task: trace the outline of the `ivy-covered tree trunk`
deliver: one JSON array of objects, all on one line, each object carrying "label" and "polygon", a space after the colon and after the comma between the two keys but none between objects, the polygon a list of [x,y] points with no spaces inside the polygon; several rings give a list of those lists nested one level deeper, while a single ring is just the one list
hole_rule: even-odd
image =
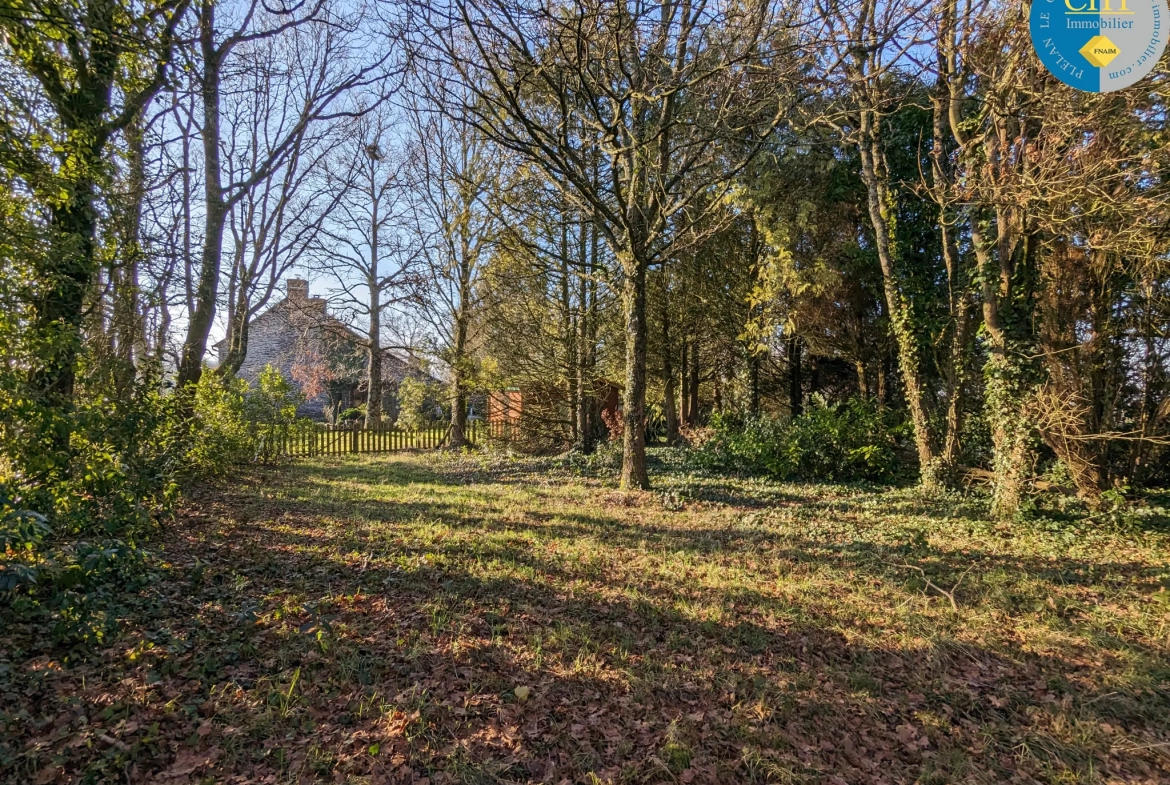
[{"label": "ivy-covered tree trunk", "polygon": [[[35,410],[26,438],[43,440],[47,449],[36,451],[37,457],[19,468],[31,479],[47,477],[62,471],[69,460],[75,385],[86,296],[99,271],[94,248],[98,217],[94,202],[109,174],[105,151],[112,134],[128,126],[162,85],[173,52],[174,28],[186,8],[186,0],[131,7],[120,0],[93,0],[79,4],[12,4],[0,18],[0,34],[11,57],[16,82],[26,78],[38,84],[41,95],[32,90],[17,105],[34,105],[29,118],[44,136],[32,143],[5,117],[0,147],[8,177],[22,182],[32,193],[37,206],[49,214],[48,251],[29,260],[37,282],[29,328],[40,345],[27,371],[27,392]],[[119,85],[127,56],[153,66],[143,84]],[[141,27],[142,36],[117,35],[114,31],[128,20]],[[41,156],[47,149],[55,159],[51,165]],[[122,100],[120,109],[113,104],[115,94]],[[139,50],[142,40],[148,41],[146,51]],[[60,20],[71,20],[64,31]]]},{"label": "ivy-covered tree trunk", "polygon": [[896,266],[897,255],[895,206],[890,190],[880,132],[880,118],[875,111],[864,107],[860,113],[859,147],[862,179],[867,191],[867,203],[883,280],[883,289],[889,316],[889,322],[898,350],[898,363],[905,390],[906,400],[914,430],[922,485],[927,488],[937,487],[943,482],[937,461],[934,435],[930,421],[920,367],[918,333],[909,301],[902,294]]},{"label": "ivy-covered tree trunk", "polygon": [[1027,406],[1030,393],[1034,390],[1027,370],[1006,344],[992,339],[990,343],[989,357],[984,369],[986,408],[993,449],[993,477],[991,513],[996,518],[1010,518],[1016,514],[1025,498],[1026,482],[1030,473],[1033,451],[1031,445],[1032,426],[1028,419]]},{"label": "ivy-covered tree trunk", "polygon": [[1037,389],[1038,376],[1031,330],[1034,310],[1032,281],[1036,235],[1026,235],[1022,243],[1014,235],[1009,218],[1001,212],[996,216],[997,236],[993,246],[987,236],[987,227],[977,214],[971,221],[971,236],[981,270],[983,313],[989,356],[984,368],[985,388],[985,407],[993,448],[992,515],[999,518],[1010,518],[1016,514],[1025,498],[1027,481],[1032,469],[1034,450],[1032,444],[1034,425],[1030,420],[1029,405]]},{"label": "ivy-covered tree trunk", "polygon": [[[72,411],[78,351],[80,347],[85,296],[97,269],[94,252],[96,217],[93,202],[99,175],[103,168],[96,145],[83,145],[71,155],[73,176],[63,189],[51,211],[49,253],[34,262],[39,285],[34,307],[33,331],[44,344],[38,356],[39,362],[29,373],[30,387],[39,404],[62,414]],[[62,448],[68,443],[68,432],[62,420],[54,426],[53,440]]]}]

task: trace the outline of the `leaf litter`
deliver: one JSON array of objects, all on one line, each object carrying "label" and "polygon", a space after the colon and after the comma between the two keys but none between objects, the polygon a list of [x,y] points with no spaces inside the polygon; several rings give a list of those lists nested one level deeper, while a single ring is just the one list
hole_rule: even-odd
[{"label": "leaf litter", "polygon": [[62,650],[35,624],[7,631],[0,659],[0,774],[5,782],[282,783],[654,783],[1167,782],[1170,760],[1167,606],[1151,598],[1166,571],[1167,539],[1156,533],[1088,533],[1074,541],[1024,524],[1009,531],[982,520],[977,498],[923,500],[914,491],[772,484],[696,474],[660,457],[657,493],[619,494],[611,472],[544,459],[399,456],[320,459],[197,490],[153,546],[166,564],[153,586],[127,599],[118,640],[93,651]]}]

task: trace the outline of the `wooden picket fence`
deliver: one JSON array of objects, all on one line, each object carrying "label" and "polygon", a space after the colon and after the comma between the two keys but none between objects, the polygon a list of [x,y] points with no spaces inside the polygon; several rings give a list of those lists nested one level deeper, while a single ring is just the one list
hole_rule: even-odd
[{"label": "wooden picket fence", "polygon": [[[289,457],[350,454],[373,454],[444,448],[449,442],[449,427],[445,425],[417,430],[406,430],[393,427],[367,428],[357,425],[325,425],[317,423],[298,423],[269,429],[262,437],[265,441],[260,450],[268,455]],[[474,445],[485,439],[508,439],[511,431],[508,423],[487,423],[477,420],[468,423],[466,434],[468,440]]]}]

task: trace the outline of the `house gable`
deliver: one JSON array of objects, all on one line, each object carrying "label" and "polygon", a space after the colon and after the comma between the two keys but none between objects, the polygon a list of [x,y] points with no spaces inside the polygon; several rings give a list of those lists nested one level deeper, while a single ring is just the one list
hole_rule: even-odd
[{"label": "house gable", "polygon": [[[266,366],[273,365],[297,390],[304,390],[297,377],[303,377],[303,367],[295,375],[296,365],[306,363],[306,355],[315,352],[332,359],[342,355],[350,362],[356,357],[364,357],[363,338],[348,326],[328,313],[325,299],[308,297],[308,282],[300,279],[288,279],[287,297],[250,321],[247,352],[237,375],[253,384]],[[329,395],[323,392],[307,400],[298,407],[298,415],[315,419],[324,419],[324,409],[331,403],[338,403],[344,408],[365,397],[364,359],[358,361],[352,388],[343,394],[340,401],[331,401]],[[407,376],[430,382],[439,381],[388,350],[383,351],[383,394],[396,391],[399,383]],[[214,346],[220,361],[227,355],[227,342],[223,339]]]}]

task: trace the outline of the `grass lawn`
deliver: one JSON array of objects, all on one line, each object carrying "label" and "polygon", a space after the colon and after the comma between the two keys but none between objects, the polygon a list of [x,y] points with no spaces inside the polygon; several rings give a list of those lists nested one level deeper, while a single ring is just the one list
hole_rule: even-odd
[{"label": "grass lawn", "polygon": [[609,469],[575,469],[551,460],[428,456],[318,458],[198,490],[152,545],[167,565],[156,581],[126,602],[121,638],[85,657],[50,647],[38,629],[5,630],[0,656],[0,777],[9,782],[729,783],[1170,782],[1170,609],[1158,582],[1170,582],[1170,536],[1162,533],[987,522],[976,499],[923,499],[917,492],[695,476],[659,452],[652,464],[653,493],[621,494]]}]

